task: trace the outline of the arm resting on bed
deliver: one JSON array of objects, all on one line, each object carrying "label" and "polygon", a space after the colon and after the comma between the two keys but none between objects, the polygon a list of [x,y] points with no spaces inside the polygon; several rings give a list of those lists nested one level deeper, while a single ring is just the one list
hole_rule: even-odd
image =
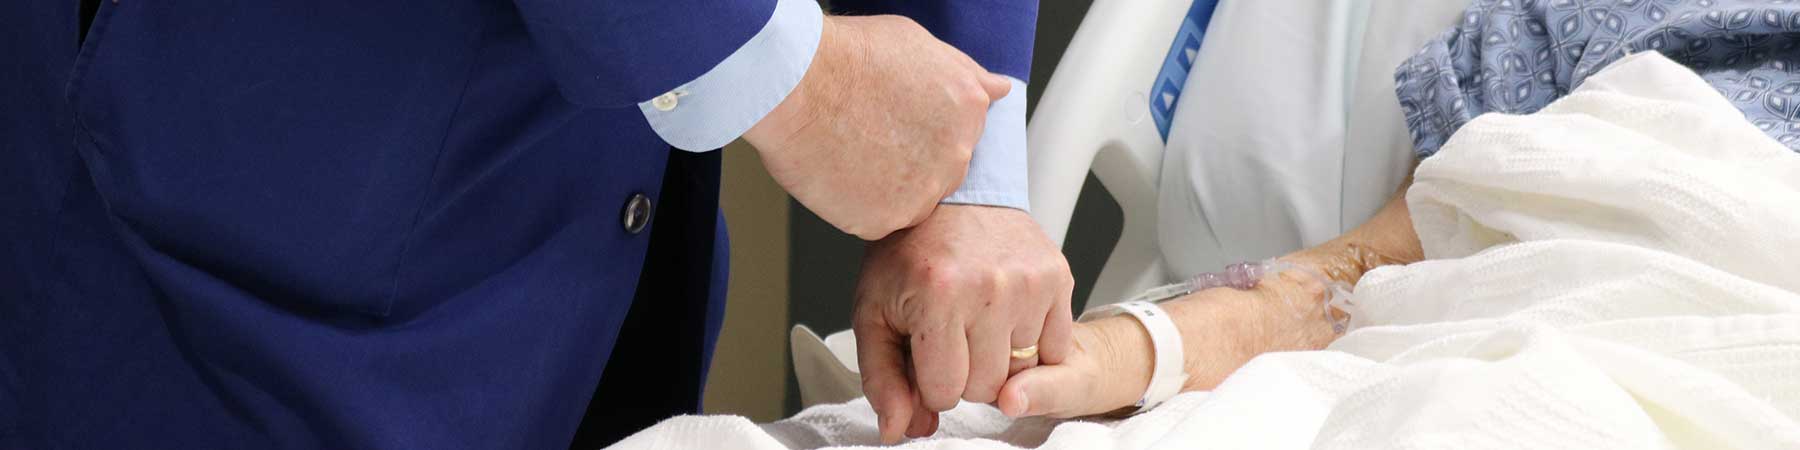
[{"label": "arm resting on bed", "polygon": [[[1324,349],[1336,336],[1331,321],[1326,319],[1323,288],[1316,283],[1282,277],[1268,279],[1252,290],[1210,289],[1162,304],[1182,336],[1187,377],[1182,391],[1210,390],[1253,357],[1268,352]],[[1129,316],[1117,316],[1076,325],[1077,351],[1063,364],[1024,371],[1009,380],[998,403],[1010,415],[1046,415],[1068,417],[1106,413],[1126,407],[1138,399],[1149,383],[1154,358],[1149,334]],[[1423,251],[1412,225],[1404,197],[1410,178],[1376,215],[1362,225],[1328,242],[1282,257],[1287,261],[1308,266],[1338,281],[1353,285],[1365,272],[1384,265],[1412,263],[1423,259]],[[1291,305],[1282,298],[1304,299]]]}]

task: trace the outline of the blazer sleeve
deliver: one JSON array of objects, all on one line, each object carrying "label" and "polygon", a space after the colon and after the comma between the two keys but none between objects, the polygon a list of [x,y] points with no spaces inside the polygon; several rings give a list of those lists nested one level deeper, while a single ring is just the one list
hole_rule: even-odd
[{"label": "blazer sleeve", "polygon": [[811,63],[821,37],[823,17],[815,0],[515,0],[536,45],[542,50],[564,96],[578,105],[602,107],[637,106],[652,129],[674,148],[696,152],[716,149],[740,136],[780,103],[797,85]]}]

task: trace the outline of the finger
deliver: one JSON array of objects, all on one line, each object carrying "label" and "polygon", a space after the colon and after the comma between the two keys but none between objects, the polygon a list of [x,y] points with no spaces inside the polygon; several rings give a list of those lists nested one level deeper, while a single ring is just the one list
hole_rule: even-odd
[{"label": "finger", "polygon": [[998,74],[990,73],[986,73],[981,76],[980,81],[990,100],[990,102],[999,100],[1007,96],[1010,92],[1012,84],[1006,77]]},{"label": "finger", "polygon": [[1042,364],[1039,355],[1034,355],[1029,358],[1021,358],[1011,359],[1008,368],[1007,376],[1009,376]]},{"label": "finger", "polygon": [[863,390],[878,418],[878,429],[883,443],[896,443],[901,440],[903,431],[908,429],[909,420],[914,414],[918,397],[912,385],[906,378],[907,370],[902,338],[882,321],[875,319],[861,319],[866,315],[859,312],[858,318],[853,325]]},{"label": "finger", "polygon": [[905,436],[909,438],[914,438],[927,437],[935,433],[938,425],[939,414],[926,408],[916,406],[913,410],[913,414],[906,430]]},{"label": "finger", "polygon": [[1055,417],[1071,417],[1088,413],[1079,402],[1087,390],[1080,387],[1082,373],[1078,368],[1062,365],[1043,365],[1023,371],[1009,379],[1003,388],[998,403],[1000,410],[1009,417],[1018,417],[1047,415]]},{"label": "finger", "polygon": [[[1009,337],[1010,347],[1016,349],[1038,346],[1038,354],[1028,358],[1010,359],[1010,348],[1008,357],[1010,361],[1007,374],[1011,375],[1039,364],[1043,349],[1041,342],[1040,335],[1046,321],[1041,319],[1039,314],[1031,314],[1027,313],[1020,324],[1016,325]],[[1047,310],[1043,315],[1051,314]],[[1054,306],[1049,309],[1054,310]]]},{"label": "finger", "polygon": [[978,323],[969,332],[969,352],[970,356],[968,378],[961,395],[964,400],[980,403],[990,403],[994,401],[1009,372],[1009,363],[1013,361],[1010,355],[1012,347],[1009,328],[1000,323]]},{"label": "finger", "polygon": [[1066,360],[1072,350],[1073,342],[1073,324],[1071,298],[1071,289],[1067,287],[1059,287],[1057,296],[1044,320],[1037,342],[1039,349],[1039,361],[1043,364],[1059,364]]},{"label": "finger", "polygon": [[964,390],[969,362],[969,356],[966,339],[962,325],[958,322],[953,324],[942,324],[927,332],[913,334],[911,340],[911,354],[913,365],[913,378],[924,406],[933,411],[944,411],[953,408]]}]

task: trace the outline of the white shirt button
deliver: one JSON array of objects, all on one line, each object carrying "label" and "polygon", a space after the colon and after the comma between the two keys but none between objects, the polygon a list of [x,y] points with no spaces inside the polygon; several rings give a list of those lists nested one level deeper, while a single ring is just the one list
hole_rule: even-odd
[{"label": "white shirt button", "polygon": [[654,98],[651,102],[653,107],[658,110],[666,112],[675,109],[678,104],[678,99],[676,93],[672,92],[668,92]]}]

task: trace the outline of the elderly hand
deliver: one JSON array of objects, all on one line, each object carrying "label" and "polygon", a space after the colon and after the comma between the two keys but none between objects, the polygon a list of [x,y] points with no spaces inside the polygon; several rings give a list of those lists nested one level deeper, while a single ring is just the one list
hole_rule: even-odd
[{"label": "elderly hand", "polygon": [[[1337,337],[1331,320],[1326,320],[1325,288],[1316,278],[1297,275],[1266,278],[1254,289],[1245,291],[1226,288],[1209,289],[1161,305],[1182,336],[1186,376],[1182,391],[1210,390],[1255,356],[1267,352],[1322,349]],[[1111,412],[1135,403],[1149,384],[1155,353],[1148,333],[1130,316],[1116,316],[1076,325],[1074,349],[1063,364],[1038,366],[1018,373],[1008,380],[998,400],[999,409],[1011,416],[1042,415],[1072,417]],[[1403,197],[1410,178],[1373,218],[1337,239],[1282,258],[1314,269],[1335,280],[1353,285],[1364,273],[1382,265],[1414,263],[1425,258]]]},{"label": "elderly hand", "polygon": [[1150,381],[1154,356],[1148,336],[1132,317],[1117,316],[1089,323],[1074,324],[1073,337],[1074,345],[1070,355],[1060,364],[1039,366],[1021,372],[1006,384],[997,403],[1002,412],[1012,417],[1045,416],[1064,418],[1108,413],[1131,405],[1142,395]]},{"label": "elderly hand", "polygon": [[[927,436],[936,430],[936,413],[954,407],[959,398],[975,402],[994,402],[1008,375],[1039,363],[1056,364],[1068,355],[1072,322],[1069,302],[1073,283],[1065,258],[1027,213],[1011,208],[942,204],[925,222],[869,245],[858,284],[853,324],[864,391],[878,415],[882,441],[892,443],[905,436]],[[1013,360],[1011,350],[1037,345],[1037,357]]]},{"label": "elderly hand", "polygon": [[[1323,314],[1323,286],[1284,278],[1264,281],[1258,288],[1246,291],[1224,288],[1206,290],[1161,305],[1177,328],[1183,340],[1185,381],[1180,391],[1210,390],[1253,357],[1266,352],[1322,349],[1336,336]],[[1013,417],[1045,415],[1062,418],[1101,414],[1116,411],[1134,404],[1143,394],[1150,381],[1155,355],[1148,332],[1133,317],[1121,315],[1074,325],[1075,347],[1063,364],[1032,367],[1009,378],[997,403],[1002,412]],[[1281,298],[1284,294],[1303,301],[1291,304]]]},{"label": "elderly hand", "polygon": [[800,202],[836,228],[872,241],[925,220],[938,202],[960,187],[991,102],[1007,95],[1011,84],[1002,76],[989,73],[960,51],[937,39],[912,20],[897,16],[827,17],[821,41],[813,61],[796,89],[743,137],[761,152],[762,160],[774,179]]}]

